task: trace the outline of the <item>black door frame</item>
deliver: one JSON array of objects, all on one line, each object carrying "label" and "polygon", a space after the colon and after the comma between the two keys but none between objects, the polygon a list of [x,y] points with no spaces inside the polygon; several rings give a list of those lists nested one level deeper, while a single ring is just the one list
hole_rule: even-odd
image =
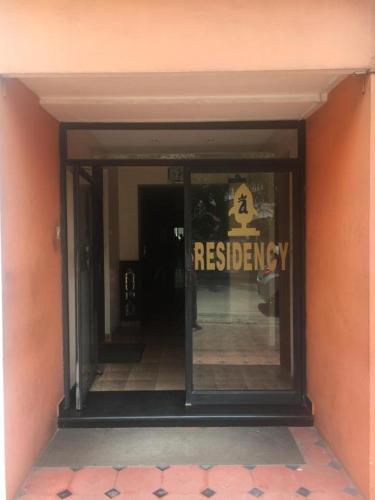
[{"label": "black door frame", "polygon": [[[76,395],[75,399],[77,409],[83,409],[88,391],[95,377],[95,373],[97,361],[97,352],[88,354],[92,357],[91,369],[89,373],[85,374],[82,366],[84,355],[81,315],[82,295],[82,276],[81,272],[82,266],[82,247],[80,238],[81,232],[81,209],[80,211],[82,193],[80,187],[80,183],[81,177],[90,187],[90,198],[91,202],[89,208],[91,212],[89,219],[92,225],[96,214],[95,189],[96,184],[94,175],[89,174],[81,167],[73,169],[73,189],[74,235],[75,271],[75,306],[76,316],[75,320],[76,330],[76,356],[77,360],[76,381]],[[92,270],[90,273],[90,287],[92,294],[89,300],[90,304],[89,318],[92,335],[97,343],[98,323],[99,317],[97,307],[99,302],[97,293],[98,289],[95,282],[95,269],[99,260],[97,240],[99,235],[93,231],[90,240],[89,260],[91,260],[90,266]],[[88,347],[89,351],[96,351],[95,346],[91,343],[92,339],[88,339],[89,343]],[[99,272],[97,276],[99,279]]]},{"label": "black door frame", "polygon": [[[305,404],[308,400],[306,394],[306,351],[305,328],[305,121],[255,121],[250,122],[148,123],[81,123],[77,122],[60,124],[60,174],[62,277],[62,310],[64,373],[64,408],[71,408],[72,394],[70,383],[68,281],[66,190],[66,171],[68,167],[72,168],[86,166],[92,167],[94,172],[105,167],[138,166],[184,166],[185,206],[185,218],[190,211],[190,197],[189,184],[190,172],[194,169],[213,171],[213,169],[227,171],[229,165],[235,169],[243,168],[254,171],[291,171],[293,175],[294,227],[298,251],[294,251],[294,275],[298,274],[298,286],[294,286],[293,291],[295,322],[294,320],[294,336],[297,340],[295,362],[296,391],[249,391],[253,403],[268,404]],[[262,129],[296,129],[298,136],[298,152],[296,158],[278,159],[184,159],[154,159],[150,160],[140,159],[69,159],[67,153],[67,138],[68,130],[153,130]],[[207,391],[194,393],[191,383],[191,367],[186,363],[186,382],[187,406],[196,403],[249,403],[248,397],[244,397],[243,391]],[[189,270],[191,265],[190,248],[188,257],[185,248],[185,272],[187,276],[185,286],[189,288]],[[191,361],[191,344],[186,346],[186,359]],[[191,237],[188,226],[185,230],[185,241]],[[189,327],[189,313],[186,313],[186,333]],[[186,311],[189,311],[189,292],[186,297]],[[185,335],[186,340],[190,335]]]}]

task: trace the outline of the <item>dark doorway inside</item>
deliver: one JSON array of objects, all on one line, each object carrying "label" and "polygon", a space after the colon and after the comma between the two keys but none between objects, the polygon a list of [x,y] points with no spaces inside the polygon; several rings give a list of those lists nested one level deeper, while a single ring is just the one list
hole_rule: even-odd
[{"label": "dark doorway inside", "polygon": [[183,186],[140,186],[139,191],[139,207],[140,241],[139,245],[141,258],[142,274],[142,320],[147,321],[161,321],[182,324],[184,320],[185,299],[184,294],[184,199]]}]

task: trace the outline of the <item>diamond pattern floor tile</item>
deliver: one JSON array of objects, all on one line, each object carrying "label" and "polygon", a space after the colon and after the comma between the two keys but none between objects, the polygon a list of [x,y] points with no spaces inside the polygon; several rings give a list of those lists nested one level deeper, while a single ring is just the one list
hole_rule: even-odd
[{"label": "diamond pattern floor tile", "polygon": [[205,471],[198,466],[173,466],[164,472],[163,477],[163,486],[168,491],[173,491],[173,493],[182,494],[198,494],[205,486],[206,481],[205,480],[206,476]]},{"label": "diamond pattern floor tile", "polygon": [[149,494],[157,490],[161,487],[163,478],[163,472],[156,467],[127,467],[127,468],[119,472],[116,480],[115,487],[117,489],[123,493],[130,494],[140,493],[145,494]]},{"label": "diamond pattern floor tile", "polygon": [[207,498],[210,498],[216,494],[217,493],[213,490],[209,488],[207,488],[201,491],[201,495]]},{"label": "diamond pattern floor tile", "polygon": [[74,495],[84,495],[89,494],[93,495],[98,494],[102,494],[114,488],[117,475],[117,471],[110,467],[87,467],[89,468],[84,468],[76,472],[70,484],[70,489]]},{"label": "diamond pattern floor tile", "polygon": [[25,493],[37,495],[56,495],[61,492],[68,489],[71,481],[74,476],[74,472],[70,469],[66,468],[61,468],[57,469],[53,468],[47,468],[43,469],[36,469],[31,475],[26,482],[24,488]]}]

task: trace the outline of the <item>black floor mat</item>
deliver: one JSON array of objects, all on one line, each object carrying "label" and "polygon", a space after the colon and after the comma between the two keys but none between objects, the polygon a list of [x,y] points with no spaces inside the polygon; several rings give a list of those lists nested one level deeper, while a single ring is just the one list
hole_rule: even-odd
[{"label": "black floor mat", "polygon": [[140,362],[142,357],[145,346],[145,343],[128,343],[124,344],[114,343],[109,344],[101,344],[99,351],[99,363],[135,363]]}]

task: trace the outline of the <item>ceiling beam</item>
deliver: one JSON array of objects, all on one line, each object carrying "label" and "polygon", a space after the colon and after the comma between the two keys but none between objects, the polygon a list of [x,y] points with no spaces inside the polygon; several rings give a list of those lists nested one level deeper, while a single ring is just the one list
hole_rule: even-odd
[{"label": "ceiling beam", "polygon": [[326,102],[327,98],[327,93],[304,94],[280,94],[246,95],[186,96],[188,95],[168,96],[139,96],[135,97],[131,96],[68,96],[40,97],[40,105],[45,106],[55,105],[64,106],[84,105],[91,106],[124,105],[159,105],[198,104],[208,104],[212,105],[229,104],[245,104],[262,103],[266,104],[277,103],[302,103],[321,104]]}]

